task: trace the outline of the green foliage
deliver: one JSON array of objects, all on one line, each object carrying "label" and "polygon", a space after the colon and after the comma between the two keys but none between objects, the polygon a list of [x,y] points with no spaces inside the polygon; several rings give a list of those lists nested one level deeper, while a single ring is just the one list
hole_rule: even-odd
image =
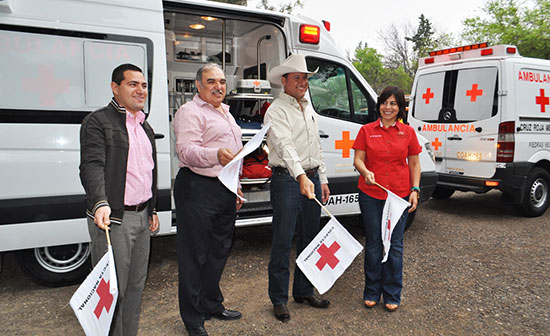
[{"label": "green foliage", "polygon": [[416,34],[411,37],[406,37],[404,39],[413,43],[412,50],[413,48],[412,58],[410,61],[410,73],[415,74],[418,68],[418,59],[423,57],[428,56],[429,52],[435,50],[450,46],[452,38],[449,34],[441,33],[436,32],[431,23],[422,13],[419,18],[419,23]]},{"label": "green foliage", "polygon": [[269,0],[261,0],[261,4],[260,2],[257,7],[260,8],[268,10],[277,11],[282,13],[286,13],[290,14],[298,7],[303,8],[304,2],[306,0],[296,0],[292,2],[289,2],[285,4],[284,3],[280,4],[278,8],[270,4],[269,5]]},{"label": "green foliage", "polygon": [[[509,0],[494,0],[487,2],[483,10],[487,17],[483,18],[477,16],[472,18],[468,18],[463,21],[465,29],[461,37],[468,43],[487,42],[493,45],[498,44],[509,44],[516,45],[523,56],[550,59],[550,0],[527,0],[523,1]],[[530,3],[531,6],[526,5],[525,2]]]},{"label": "green foliage", "polygon": [[369,48],[365,42],[364,47],[361,41],[356,48],[352,62],[354,66],[371,85],[376,92],[379,93],[387,86],[392,85],[400,87],[406,92],[410,92],[413,78],[408,74],[402,66],[398,66],[394,68],[384,66],[383,61],[383,56],[377,52],[375,48]]}]

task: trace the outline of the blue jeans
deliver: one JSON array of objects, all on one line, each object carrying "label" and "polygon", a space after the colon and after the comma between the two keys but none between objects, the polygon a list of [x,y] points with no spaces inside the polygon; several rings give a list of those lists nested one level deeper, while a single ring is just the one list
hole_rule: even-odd
[{"label": "blue jeans", "polygon": [[[381,235],[381,221],[385,200],[374,199],[359,190],[359,203],[362,215],[366,240],[364,265],[365,279],[365,286],[363,299],[378,302],[382,294],[385,304],[400,304],[402,287],[403,253],[403,244],[404,228],[408,212],[406,209],[395,227],[391,237],[391,245],[388,258],[385,263],[381,263],[383,256],[383,245]],[[408,197],[403,199],[408,201]]]},{"label": "blue jeans", "polygon": [[[289,277],[289,259],[294,233],[297,232],[296,255],[300,254],[303,250],[319,232],[320,214],[321,210],[319,206],[314,200],[310,200],[300,194],[299,183],[287,173],[279,172],[273,172],[270,190],[273,210],[272,233],[272,245],[268,267],[269,281],[268,291],[271,302],[275,305],[288,303]],[[293,297],[308,297],[313,295],[313,286],[296,265],[294,274]],[[321,196],[321,188],[318,173],[311,180],[315,185],[315,192],[318,200]]]}]

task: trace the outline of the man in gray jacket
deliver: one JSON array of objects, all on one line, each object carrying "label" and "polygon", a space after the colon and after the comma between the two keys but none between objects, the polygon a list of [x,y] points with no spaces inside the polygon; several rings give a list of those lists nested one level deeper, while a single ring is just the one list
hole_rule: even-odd
[{"label": "man in gray jacket", "polygon": [[145,284],[150,243],[150,232],[158,229],[158,217],[155,210],[157,191],[156,149],[153,129],[145,120],[143,109],[148,94],[146,81],[140,68],[131,64],[123,64],[113,70],[111,87],[114,97],[108,105],[89,114],[82,122],[80,134],[81,155],[80,174],[81,181],[86,193],[88,228],[91,239],[91,262],[95,265],[107,251],[105,228],[109,226],[115,262],[119,293],[115,312],[111,326],[111,335],[137,335],[142,293]]}]

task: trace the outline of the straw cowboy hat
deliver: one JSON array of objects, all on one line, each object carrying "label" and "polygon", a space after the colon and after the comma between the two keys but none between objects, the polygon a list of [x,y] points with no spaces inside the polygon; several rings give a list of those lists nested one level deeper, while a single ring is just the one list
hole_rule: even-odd
[{"label": "straw cowboy hat", "polygon": [[281,64],[271,69],[268,74],[268,80],[274,84],[282,85],[281,81],[281,77],[286,74],[296,72],[301,73],[305,73],[310,77],[317,73],[318,68],[312,72],[307,69],[306,61],[304,56],[299,54],[295,54],[290,56]]}]

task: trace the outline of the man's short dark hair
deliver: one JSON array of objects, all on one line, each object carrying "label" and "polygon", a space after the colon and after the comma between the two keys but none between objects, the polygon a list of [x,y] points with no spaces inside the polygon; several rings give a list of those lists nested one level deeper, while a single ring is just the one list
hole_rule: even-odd
[{"label": "man's short dark hair", "polygon": [[124,72],[129,70],[132,71],[136,71],[142,73],[144,72],[140,68],[135,65],[129,63],[123,64],[122,64],[115,68],[112,73],[112,82],[115,82],[119,86],[124,79]]}]

